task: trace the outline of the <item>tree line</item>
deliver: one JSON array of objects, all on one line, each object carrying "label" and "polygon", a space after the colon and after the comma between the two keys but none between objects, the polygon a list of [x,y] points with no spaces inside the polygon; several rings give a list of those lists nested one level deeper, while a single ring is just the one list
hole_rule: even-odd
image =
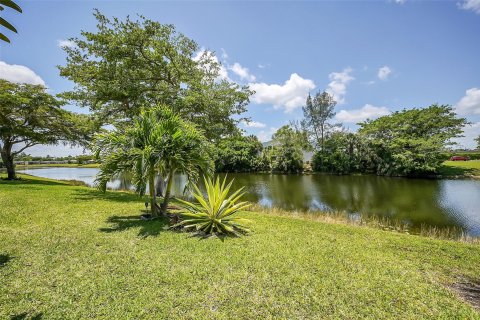
[{"label": "tree line", "polygon": [[434,104],[425,108],[404,109],[379,118],[358,123],[359,127],[358,132],[351,132],[343,128],[342,124],[332,122],[335,115],[334,108],[336,104],[332,96],[325,92],[318,92],[313,98],[309,95],[303,108],[304,117],[300,123],[282,127],[273,135],[271,146],[261,149],[261,144],[253,137],[236,136],[219,145],[218,157],[216,162],[218,171],[254,171],[301,172],[310,168],[305,168],[302,153],[306,151],[314,151],[311,167],[313,171],[338,174],[363,173],[391,176],[421,176],[435,174],[445,159],[449,148],[453,145],[452,139],[460,137],[463,132],[462,128],[468,123],[465,118],[458,118],[451,106]]},{"label": "tree line", "polygon": [[[243,136],[237,123],[250,120],[242,117],[253,93],[249,88],[220,77],[220,65],[211,52],[205,51],[199,56],[200,47],[195,41],[178,32],[173,25],[164,24],[141,17],[137,20],[109,18],[94,10],[98,30],[80,32],[80,36],[68,39],[75,45],[63,48],[66,54],[66,62],[58,67],[61,76],[76,84],[72,90],[53,96],[43,86],[13,83],[0,79],[0,151],[9,179],[15,179],[14,159],[31,146],[38,144],[74,143],[93,150],[102,167],[97,182],[102,190],[110,178],[122,171],[132,171],[137,192],[144,195],[149,190],[153,214],[166,210],[175,173],[185,173],[192,185],[201,174],[216,171],[235,172],[256,171],[297,173],[305,170],[304,151],[314,152],[311,168],[316,171],[344,174],[355,172],[365,172],[383,175],[418,175],[435,172],[442,160],[440,155],[448,146],[451,139],[460,136],[466,120],[456,116],[451,107],[444,105],[433,105],[427,108],[403,110],[377,119],[362,122],[357,133],[347,132],[341,124],[333,123],[336,102],[327,92],[319,92],[305,101],[303,120],[280,128],[273,136],[271,144],[265,147],[253,136]],[[62,106],[72,104],[89,109],[88,115],[66,111]],[[158,196],[164,199],[160,207],[155,200]]]}]

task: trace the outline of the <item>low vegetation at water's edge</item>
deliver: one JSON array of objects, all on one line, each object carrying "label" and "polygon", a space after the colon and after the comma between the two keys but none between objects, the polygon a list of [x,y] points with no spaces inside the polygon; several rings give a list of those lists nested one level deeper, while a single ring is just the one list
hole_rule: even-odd
[{"label": "low vegetation at water's edge", "polygon": [[19,181],[0,181],[0,284],[0,318],[11,318],[16,316],[71,319],[86,318],[147,318],[194,319],[311,318],[334,319],[341,318],[480,319],[480,313],[462,299],[462,292],[458,290],[480,279],[480,246],[458,242],[438,240],[339,224],[330,224],[251,212],[240,215],[252,221],[249,225],[253,231],[246,237],[204,240],[182,233],[167,230],[166,220],[142,221],[139,217],[145,200],[131,193],[108,191],[104,194],[92,188],[79,187],[52,180],[24,176]]}]

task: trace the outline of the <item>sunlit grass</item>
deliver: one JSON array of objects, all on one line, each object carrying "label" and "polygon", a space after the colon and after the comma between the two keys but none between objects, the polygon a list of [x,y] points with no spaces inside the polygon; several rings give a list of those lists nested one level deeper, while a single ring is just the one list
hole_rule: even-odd
[{"label": "sunlit grass", "polygon": [[63,164],[35,164],[23,165],[17,164],[16,167],[18,169],[39,168],[42,167],[58,167],[87,168],[99,168],[100,164],[99,163],[81,164],[72,163],[70,164],[67,163]]},{"label": "sunlit grass", "polygon": [[141,221],[138,216],[144,208],[144,199],[127,192],[108,192],[103,194],[93,189],[45,179],[25,176],[21,181],[0,181],[0,319],[42,317],[46,319],[313,319],[480,319],[480,314],[448,288],[450,284],[466,279],[480,279],[480,246],[459,242],[438,240],[369,228],[252,212],[243,214],[249,220],[252,233],[245,237],[203,240],[184,233],[166,230],[166,221]]},{"label": "sunlit grass", "polygon": [[439,174],[447,176],[480,176],[480,160],[471,160],[469,161],[445,161],[439,171]]}]

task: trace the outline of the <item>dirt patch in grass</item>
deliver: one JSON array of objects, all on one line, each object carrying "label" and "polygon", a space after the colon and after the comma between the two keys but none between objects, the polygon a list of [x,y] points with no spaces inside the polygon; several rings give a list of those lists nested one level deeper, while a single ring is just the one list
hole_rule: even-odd
[{"label": "dirt patch in grass", "polygon": [[454,283],[451,287],[451,289],[465,301],[474,307],[475,309],[480,310],[480,280],[476,280],[462,279],[461,281]]}]

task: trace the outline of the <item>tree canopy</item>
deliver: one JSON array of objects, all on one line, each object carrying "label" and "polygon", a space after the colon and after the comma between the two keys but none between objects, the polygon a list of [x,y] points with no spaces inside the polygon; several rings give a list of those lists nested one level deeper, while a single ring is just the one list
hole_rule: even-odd
[{"label": "tree canopy", "polygon": [[98,134],[95,139],[95,151],[101,162],[100,172],[97,176],[97,182],[100,189],[105,191],[107,182],[117,174],[126,171],[133,172],[132,180],[138,193],[142,195],[146,192],[147,184],[150,192],[152,213],[157,213],[155,186],[155,178],[159,173],[168,178],[167,188],[162,208],[165,212],[173,180],[173,174],[178,173],[186,174],[190,182],[196,182],[201,171],[209,174],[213,168],[209,145],[205,138],[195,125],[183,120],[166,106],[143,109],[138,116],[134,117],[133,124],[124,128],[119,128],[107,133]]},{"label": "tree canopy", "polygon": [[93,127],[88,116],[72,113],[61,108],[63,102],[48,94],[45,87],[38,85],[12,83],[5,80],[0,80],[0,149],[3,163],[7,168],[9,180],[15,178],[15,173],[13,163],[14,157],[28,148],[38,144],[56,144],[60,142],[79,144],[85,144],[89,139]]},{"label": "tree canopy", "polygon": [[325,140],[333,129],[338,126],[329,122],[336,114],[334,110],[336,103],[333,97],[326,91],[322,92],[318,91],[313,98],[309,95],[306,101],[306,105],[302,108],[303,110],[304,118],[301,123],[302,127],[307,133],[312,145],[321,150],[324,148]]},{"label": "tree canopy", "polygon": [[258,162],[259,156],[263,148],[261,144],[256,136],[234,136],[223,139],[217,144],[216,148],[215,167],[218,172],[250,172],[258,170]]},{"label": "tree canopy", "polygon": [[67,54],[66,66],[59,66],[60,74],[76,83],[73,91],[63,93],[64,97],[92,111],[99,125],[108,124],[116,124],[130,120],[139,113],[141,108],[160,104],[167,105],[176,113],[200,126],[209,139],[217,139],[221,136],[238,131],[233,115],[239,115],[243,113],[252,93],[248,88],[219,77],[220,66],[215,56],[207,51],[202,53],[197,43],[177,31],[174,26],[149,20],[141,16],[135,21],[127,17],[124,22],[117,18],[109,19],[96,10],[93,14],[97,20],[97,30],[93,32],[81,31],[81,37],[69,39],[76,45],[63,48]]},{"label": "tree canopy", "polygon": [[434,104],[426,108],[420,109],[416,108],[407,110],[397,111],[390,115],[381,117],[375,120],[368,120],[360,124],[359,133],[369,144],[374,154],[375,171],[379,174],[396,175],[415,175],[421,173],[434,173],[443,161],[442,153],[446,147],[452,144],[451,139],[461,136],[463,126],[468,123],[465,118],[458,118],[451,106]]}]

